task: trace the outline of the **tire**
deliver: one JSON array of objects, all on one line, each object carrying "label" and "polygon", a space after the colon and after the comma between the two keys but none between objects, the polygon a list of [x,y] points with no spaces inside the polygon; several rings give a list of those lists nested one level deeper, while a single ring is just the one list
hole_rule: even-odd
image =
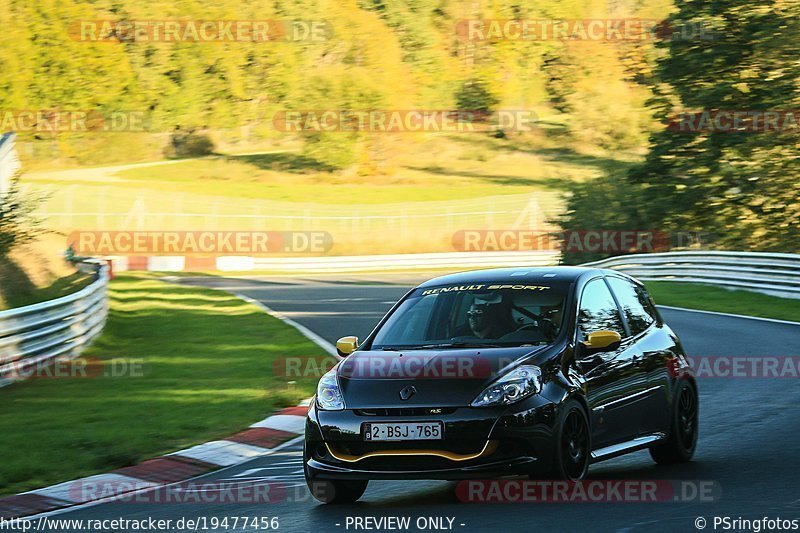
[{"label": "tire", "polygon": [[575,481],[583,480],[587,476],[591,455],[591,432],[587,416],[584,408],[578,401],[571,399],[565,402],[560,411],[557,427],[555,449],[553,456],[554,460],[549,472],[548,477],[552,479]]},{"label": "tire", "polygon": [[321,503],[330,504],[340,504],[353,503],[360,499],[364,493],[368,485],[368,480],[323,480],[315,479],[310,476],[307,464],[307,458],[304,443],[304,475],[307,485],[312,496]]},{"label": "tire", "polygon": [[695,451],[698,434],[699,403],[696,389],[692,383],[686,380],[680,380],[678,384],[673,402],[670,431],[667,440],[650,448],[650,455],[657,464],[672,464],[690,461]]}]

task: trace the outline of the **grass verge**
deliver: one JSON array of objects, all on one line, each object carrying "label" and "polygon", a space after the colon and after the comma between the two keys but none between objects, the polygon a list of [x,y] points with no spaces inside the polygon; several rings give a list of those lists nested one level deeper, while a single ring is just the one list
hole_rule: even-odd
[{"label": "grass verge", "polygon": [[197,229],[230,230],[328,231],[334,241],[332,255],[453,251],[453,234],[462,229],[549,228],[548,221],[563,211],[563,196],[576,184],[631,167],[638,155],[620,153],[596,155],[558,147],[557,142],[542,135],[531,138],[498,139],[476,134],[447,135],[431,134],[406,140],[389,150],[380,168],[329,172],[294,149],[253,154],[223,155],[146,165],[130,165],[26,173],[20,182],[31,190],[48,195],[42,210],[49,228],[102,228],[108,231],[131,229],[158,231]]},{"label": "grass verge", "polygon": [[656,303],[662,305],[759,317],[795,321],[800,321],[800,306],[797,299],[782,298],[744,290],[730,290],[715,286],[694,283],[666,282],[653,281],[645,283]]},{"label": "grass verge", "polygon": [[[85,360],[99,359],[105,370],[111,367],[133,369],[136,375],[121,377],[77,377],[69,379],[34,379],[0,389],[0,447],[5,455],[0,465],[0,494],[10,494],[137,463],[150,457],[229,435],[268,415],[273,409],[295,404],[312,393],[316,378],[296,379],[294,386],[273,372],[273,361],[284,356],[322,356],[321,350],[298,332],[228,293],[207,289],[164,284],[148,274],[120,275],[110,286],[110,316],[104,333],[84,355]],[[124,361],[137,363],[125,368]]]}]

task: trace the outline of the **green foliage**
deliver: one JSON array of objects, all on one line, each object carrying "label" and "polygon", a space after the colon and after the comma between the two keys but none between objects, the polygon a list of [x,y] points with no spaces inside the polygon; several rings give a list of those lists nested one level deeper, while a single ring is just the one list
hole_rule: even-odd
[{"label": "green foliage", "polygon": [[214,143],[208,135],[189,132],[187,133],[176,133],[171,136],[170,143],[165,151],[165,155],[170,158],[186,158],[203,156],[212,154],[214,151]]},{"label": "green foliage", "polygon": [[550,54],[543,67],[550,104],[569,116],[568,128],[571,138],[588,146],[596,146],[613,150],[639,147],[644,143],[650,117],[645,104],[649,92],[628,78],[633,75],[623,60],[623,50],[613,43],[599,42],[567,43]]},{"label": "green foliage", "polygon": [[[568,69],[576,62],[596,65],[593,71],[577,68],[586,84],[603,74],[593,91],[569,90],[562,96],[583,107],[577,111],[585,118],[570,129],[581,142],[627,147],[641,141],[640,120],[628,117],[640,114],[642,96],[630,81],[623,50],[594,57],[591,49],[582,54],[562,54],[563,43],[542,41],[466,42],[455,35],[456,24],[466,19],[553,18],[583,19],[606,13],[616,16],[620,5],[632,9],[659,3],[652,16],[664,16],[663,0],[592,0],[588,2],[549,0],[534,3],[500,0],[487,4],[447,0],[222,0],[212,3],[189,0],[134,2],[130,0],[42,0],[36,3],[6,0],[0,18],[4,31],[0,38],[0,69],[16,74],[0,79],[0,110],[48,109],[91,110],[103,114],[123,110],[147,113],[148,130],[161,146],[152,151],[148,141],[93,141],[89,137],[114,137],[105,133],[59,134],[61,157],[73,164],[104,163],[122,156],[115,143],[141,155],[176,150],[168,145],[168,131],[214,131],[244,128],[257,140],[287,137],[271,125],[277,111],[321,109],[471,109],[536,109],[550,105],[542,71],[545,55],[560,54]],[[154,20],[227,20],[270,19],[330,21],[333,36],[323,41],[300,41],[204,43],[84,42],[69,36],[74,24],[81,20]],[[409,137],[393,139],[393,151],[375,147],[383,143],[363,134],[300,134],[307,146],[303,152],[333,170],[357,166],[360,174],[387,167],[386,154],[400,152]],[[609,113],[619,114],[632,131],[620,132],[601,119]],[[21,141],[41,141],[41,135],[20,133]]]},{"label": "green foliage", "polygon": [[[798,189],[800,132],[797,128],[776,132],[683,132],[665,128],[666,122],[677,113],[722,110],[794,110],[800,105],[800,44],[795,37],[800,33],[800,3],[772,1],[755,4],[746,0],[693,0],[678,2],[678,10],[666,22],[673,27],[702,27],[708,39],[673,39],[663,42],[661,56],[651,75],[642,75],[643,69],[634,69],[650,86],[654,96],[649,102],[655,116],[663,122],[650,136],[650,150],[644,162],[631,170],[627,176],[615,175],[593,184],[591,190],[577,190],[568,203],[568,211],[562,222],[568,228],[578,228],[593,220],[593,227],[661,230],[668,233],[696,231],[718,236],[712,246],[723,249],[798,252],[800,248],[800,203]],[[552,94],[555,101],[576,116],[580,105],[563,92],[563,85],[571,82],[577,64],[570,60],[561,64],[555,61],[550,83],[560,88]],[[593,206],[592,197],[599,199]]]},{"label": "green foliage", "polygon": [[331,170],[347,168],[356,162],[358,156],[356,152],[358,145],[358,138],[356,134],[350,134],[319,132],[311,132],[306,135],[302,153],[317,162],[323,167]]},{"label": "green foliage", "polygon": [[[679,132],[662,128],[650,138],[651,150],[644,164],[631,173],[630,181],[644,186],[653,200],[648,211],[649,220],[665,229],[714,232],[720,236],[716,246],[733,249],[800,251],[800,202],[798,198],[797,177],[800,172],[800,160],[797,156],[800,134],[797,128],[780,132]],[[660,62],[656,73],[660,83],[653,105],[662,121],[678,111],[727,110],[793,110],[800,104],[800,44],[796,37],[800,32],[800,3],[772,1],[755,4],[746,0],[730,0],[723,3],[707,0],[679,2],[679,9],[669,21],[675,27],[691,23],[710,29],[714,38],[705,40],[671,40],[665,46],[667,53]]]},{"label": "green foliage", "polygon": [[[613,173],[603,177],[574,185],[569,195],[565,212],[555,221],[563,230],[575,232],[609,230],[641,231],[654,229],[646,226],[644,211],[651,202],[642,186],[628,184],[619,173]],[[562,260],[564,264],[580,264],[601,259],[612,254],[603,251],[593,252],[586,252],[567,249],[563,254]]]},{"label": "green foliage", "polygon": [[490,92],[488,84],[485,80],[475,79],[465,80],[456,95],[456,102],[459,110],[477,111],[482,112],[489,113],[494,110],[499,101],[498,97]]},{"label": "green foliage", "polygon": [[569,59],[566,54],[550,54],[544,62],[542,71],[546,78],[546,87],[549,99],[549,103],[558,111],[562,113],[570,113],[572,110],[568,101],[578,80],[578,74],[574,65]]},{"label": "green foliage", "polygon": [[20,189],[18,182],[14,180],[10,189],[4,194],[0,193],[0,259],[6,257],[15,246],[26,244],[42,233],[40,220],[32,214],[42,199],[37,196],[23,193]]}]

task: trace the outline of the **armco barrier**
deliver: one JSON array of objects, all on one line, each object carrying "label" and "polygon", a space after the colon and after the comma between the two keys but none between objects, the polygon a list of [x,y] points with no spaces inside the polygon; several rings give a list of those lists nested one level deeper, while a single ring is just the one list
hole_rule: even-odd
[{"label": "armco barrier", "polygon": [[[384,255],[358,256],[291,258],[255,258],[252,264],[254,269],[309,273],[375,271],[385,270],[455,268],[469,267],[484,268],[502,266],[512,267],[531,266],[549,266],[558,264],[560,253],[551,251],[523,251],[521,252],[460,252]],[[230,258],[228,263],[222,258],[217,261],[219,270],[236,270],[238,258]]]},{"label": "armco barrier", "polygon": [[614,257],[586,264],[584,266],[616,269],[642,280],[676,281],[704,283],[753,290],[784,297],[800,298],[800,255],[781,253],[707,251],[695,251],[628,255]]},{"label": "armco barrier", "polygon": [[32,368],[46,365],[56,358],[73,358],[79,355],[86,346],[100,334],[105,324],[108,311],[107,295],[108,275],[106,266],[98,264],[95,269],[95,280],[82,290],[60,298],[0,312],[0,387],[7,385],[28,374]]}]

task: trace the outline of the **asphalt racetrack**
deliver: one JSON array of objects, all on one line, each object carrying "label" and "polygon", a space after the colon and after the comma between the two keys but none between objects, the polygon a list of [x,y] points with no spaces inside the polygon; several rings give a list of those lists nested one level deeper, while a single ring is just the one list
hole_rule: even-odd
[{"label": "asphalt racetrack", "polygon": [[[456,498],[456,482],[434,481],[372,481],[360,503],[343,506],[324,506],[311,499],[303,482],[300,438],[269,455],[211,473],[201,479],[281,484],[286,497],[271,503],[147,503],[113,502],[89,505],[51,515],[60,519],[116,518],[147,519],[205,518],[207,526],[215,516],[218,524],[224,517],[277,517],[280,531],[312,532],[398,530],[418,531],[417,525],[436,531],[673,531],[724,530],[720,524],[714,529],[713,517],[800,519],[800,443],[800,381],[796,378],[700,378],[700,435],[694,462],[675,466],[656,466],[646,450],[591,466],[590,480],[670,480],[673,484],[688,481],[687,501],[592,503],[465,503]],[[389,307],[409,288],[404,286],[310,282],[265,282],[205,277],[189,281],[250,296],[301,324],[330,342],[349,333],[364,338]],[[665,320],[680,335],[689,356],[800,356],[800,326],[744,318],[662,309]],[[712,498],[691,498],[691,489],[699,485],[713,487]],[[409,518],[409,529],[391,529],[401,522],[377,522],[380,517]],[[240,524],[234,529],[231,518],[227,528],[219,527],[216,531],[255,531]]]}]

